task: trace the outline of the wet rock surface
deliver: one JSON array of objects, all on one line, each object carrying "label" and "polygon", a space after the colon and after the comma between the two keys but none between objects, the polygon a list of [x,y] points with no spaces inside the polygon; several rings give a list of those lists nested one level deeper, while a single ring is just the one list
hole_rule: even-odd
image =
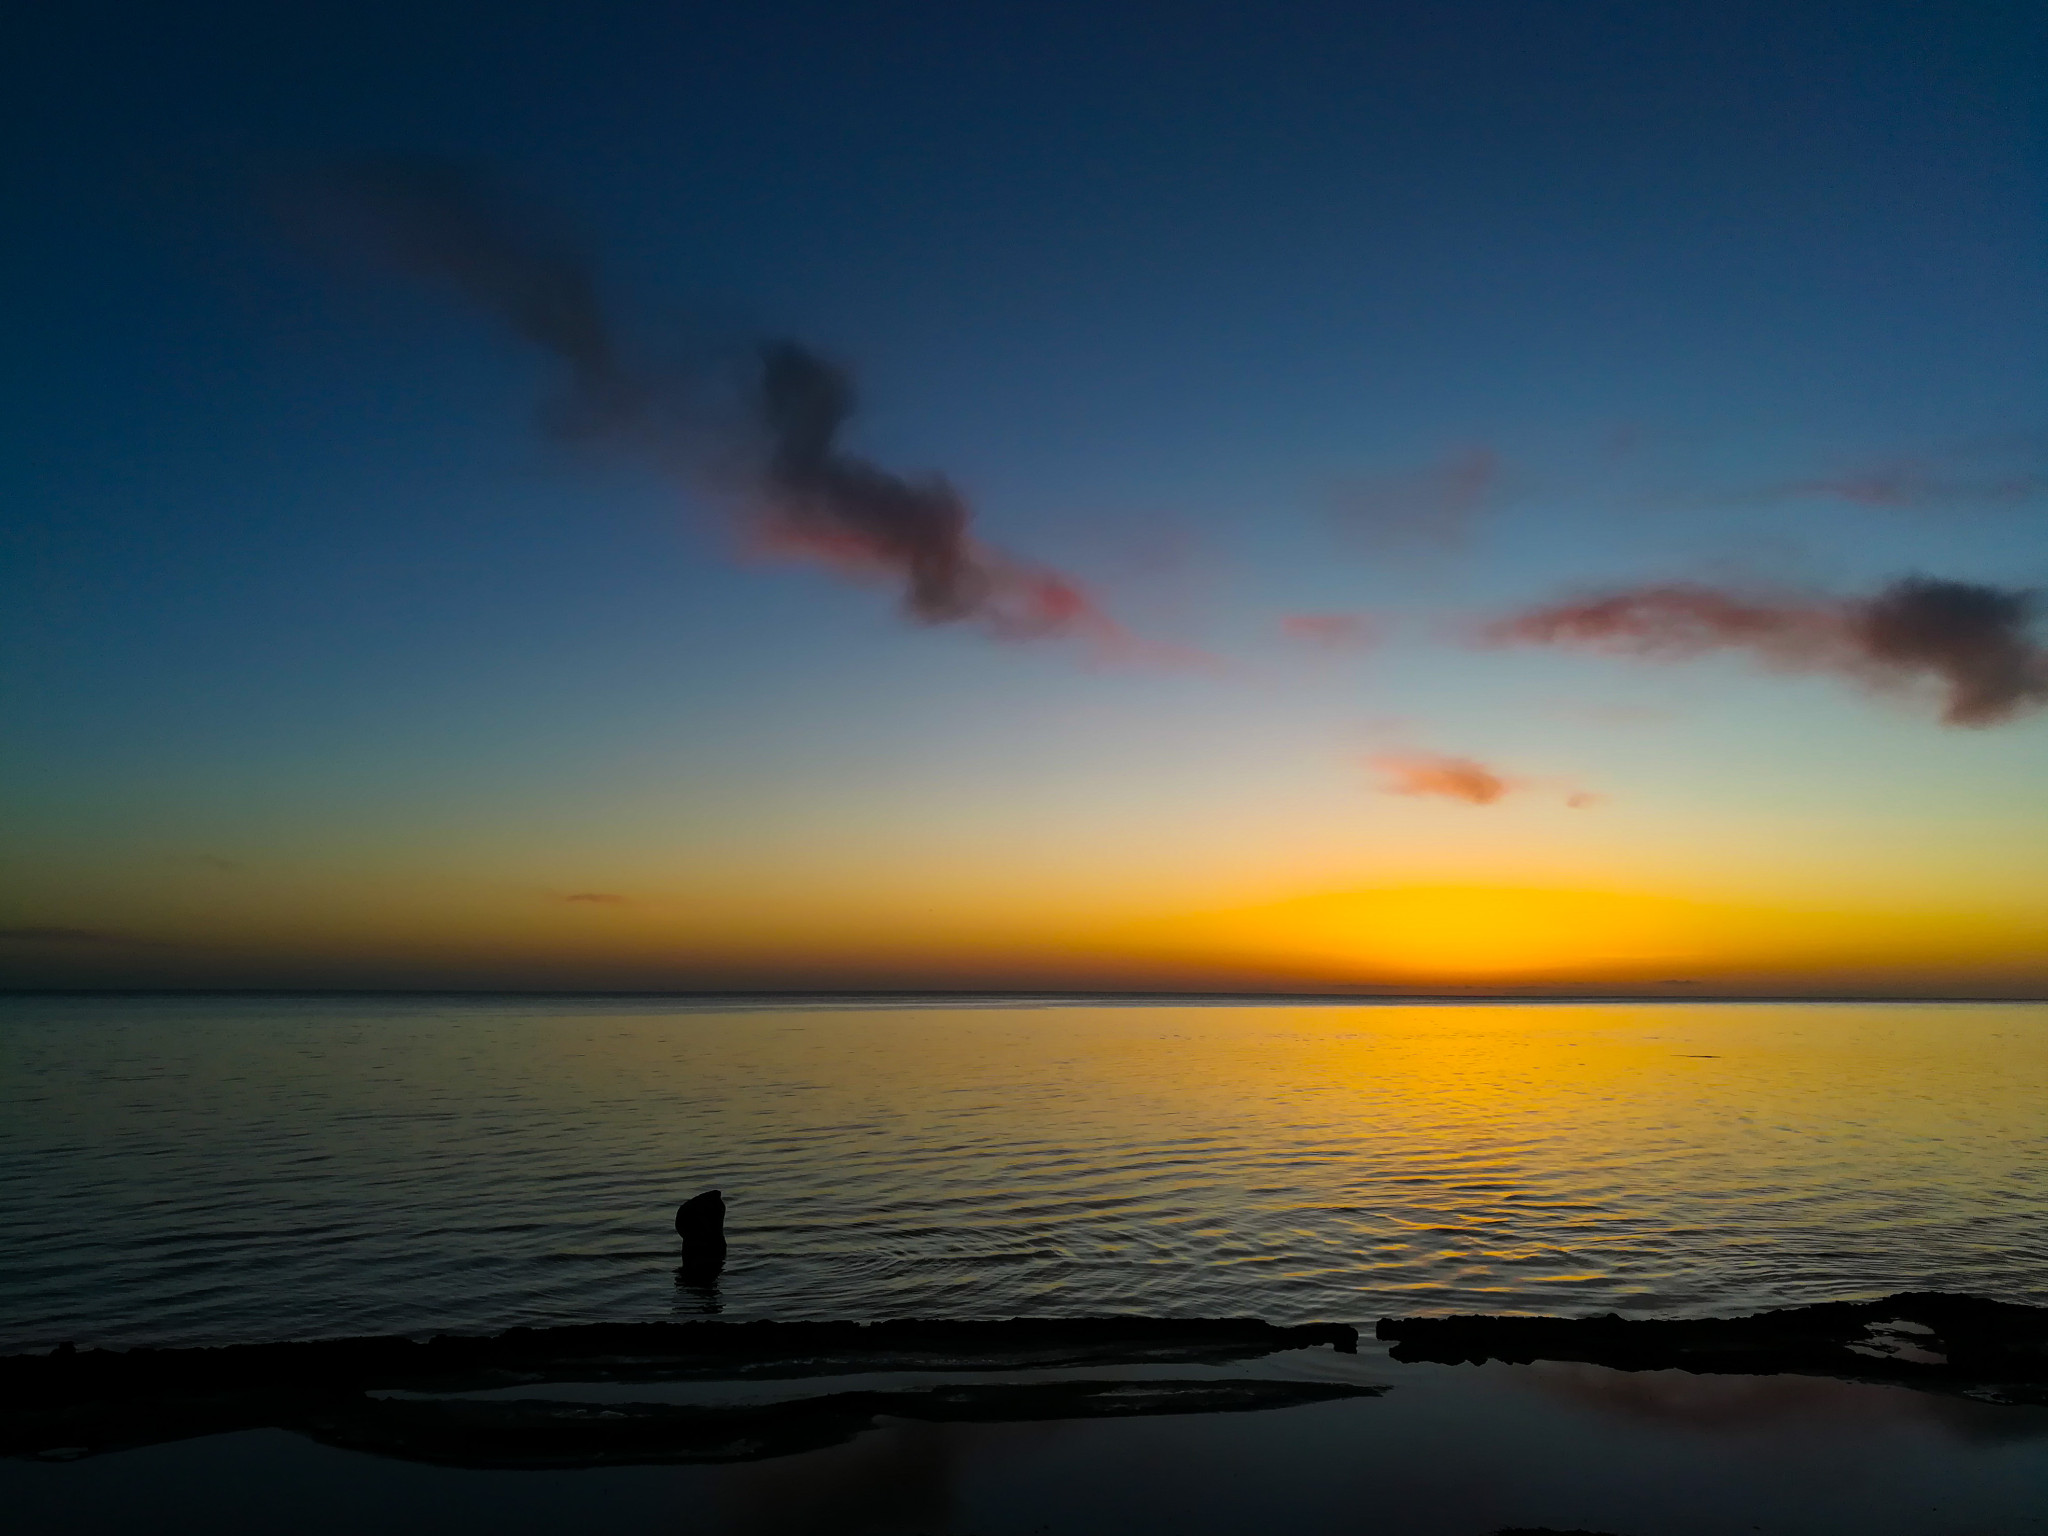
[{"label": "wet rock surface", "polygon": [[1087,1381],[843,1392],[761,1405],[719,1406],[531,1400],[393,1399],[346,1393],[281,1395],[259,1400],[211,1397],[134,1399],[120,1405],[85,1404],[8,1429],[7,1452],[59,1460],[201,1435],[253,1428],[283,1428],[338,1448],[451,1466],[511,1469],[750,1461],[843,1444],[886,1417],[932,1423],[1091,1419],[1258,1410],[1374,1395],[1381,1389],[1350,1383],[1275,1381]]},{"label": "wet rock surface", "polygon": [[649,1403],[588,1404],[531,1399],[491,1401],[383,1397],[381,1391],[447,1393],[572,1381],[645,1382],[782,1378],[893,1370],[978,1371],[1113,1365],[1223,1363],[1316,1345],[1355,1350],[1358,1333],[1348,1325],[1275,1326],[1251,1319],[1100,1318],[958,1322],[637,1324],[510,1330],[490,1337],[382,1337],[199,1349],[72,1350],[0,1359],[0,1455],[67,1457],[249,1428],[280,1427],[335,1445],[448,1464],[503,1467],[744,1460],[840,1443],[873,1424],[877,1414],[924,1420],[1022,1420],[1250,1410],[1372,1394],[1376,1388],[1347,1383],[1241,1380],[1061,1381],[835,1393],[766,1405],[699,1407]]},{"label": "wet rock surface", "polygon": [[689,1407],[662,1404],[355,1400],[345,1410],[311,1414],[288,1426],[328,1444],[405,1459],[474,1467],[522,1468],[749,1461],[823,1448],[850,1440],[885,1417],[925,1422],[1010,1422],[1111,1418],[1258,1410],[1374,1395],[1378,1389],[1356,1384],[1278,1381],[1090,1381],[845,1392],[761,1406]]},{"label": "wet rock surface", "polygon": [[1871,1302],[1821,1303],[1723,1319],[1687,1320],[1482,1316],[1382,1319],[1375,1330],[1397,1361],[1444,1363],[1570,1361],[1624,1370],[1678,1369],[1700,1373],[1808,1374],[1957,1391],[1995,1401],[2048,1403],[2048,1308],[1938,1292],[1904,1292]]}]

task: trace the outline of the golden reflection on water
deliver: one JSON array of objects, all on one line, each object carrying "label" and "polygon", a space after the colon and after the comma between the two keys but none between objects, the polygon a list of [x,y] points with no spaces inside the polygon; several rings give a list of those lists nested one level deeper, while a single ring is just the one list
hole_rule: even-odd
[{"label": "golden reflection on water", "polygon": [[[0,1279],[0,1319],[10,1342],[354,1332],[719,1312],[727,1316],[1003,1315],[1108,1310],[1356,1319],[1415,1310],[1713,1312],[1906,1288],[1949,1288],[2048,1302],[2048,1009],[2038,1005],[960,1005],[716,1008],[656,999],[271,999],[15,1003],[0,1021],[0,1184],[16,1255]],[[724,1188],[733,1246],[717,1283],[678,1286],[670,1213],[684,1194]]]}]

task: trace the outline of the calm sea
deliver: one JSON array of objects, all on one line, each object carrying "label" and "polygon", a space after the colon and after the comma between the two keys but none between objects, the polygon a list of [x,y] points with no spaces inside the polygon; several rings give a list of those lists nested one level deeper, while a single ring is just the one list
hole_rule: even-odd
[{"label": "calm sea", "polygon": [[[1370,1320],[1387,1313],[1455,1310],[1698,1314],[1935,1287],[2048,1304],[2048,1005],[717,1005],[647,998],[9,998],[0,1004],[0,1347],[236,1340],[698,1316],[803,1318],[1128,1312]],[[678,1199],[716,1185],[729,1201],[730,1260],[715,1286],[683,1282],[670,1218]]]}]

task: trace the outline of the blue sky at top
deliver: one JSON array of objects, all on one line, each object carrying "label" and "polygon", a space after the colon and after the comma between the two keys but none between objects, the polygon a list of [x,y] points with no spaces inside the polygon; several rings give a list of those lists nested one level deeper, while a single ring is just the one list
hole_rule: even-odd
[{"label": "blue sky at top", "polygon": [[[1897,836],[1987,814],[2008,843],[2048,847],[2027,787],[2042,766],[2040,721],[1960,734],[1824,679],[1770,679],[1735,661],[1651,670],[1571,656],[1474,654],[1448,636],[1472,617],[1601,582],[1738,573],[1850,590],[1914,569],[2014,585],[2048,582],[2041,495],[1973,496],[1970,487],[2041,473],[2048,422],[2040,13],[2023,5],[1474,4],[1334,6],[76,5],[32,17],[11,62],[5,468],[7,776],[41,862],[400,834],[468,813],[515,844],[537,825],[629,843],[636,820],[755,825],[771,862],[791,817],[920,828],[999,819],[1024,796],[1210,826],[1289,781],[1278,759],[1339,763],[1394,734],[1587,782],[1670,821],[1842,815]],[[478,164],[552,209],[596,254],[621,316],[647,346],[733,352],[755,334],[798,334],[855,368],[866,400],[856,446],[894,468],[941,470],[972,495],[988,539],[1081,575],[1133,629],[1223,657],[1226,677],[1086,668],[1062,645],[1010,646],[899,621],[888,594],[802,567],[734,561],[721,515],[638,470],[537,428],[554,386],[547,364],[439,294],[311,253],[276,228],[275,191],[332,163],[392,153]],[[1359,541],[1336,515],[1347,487],[1478,449],[1499,455],[1502,490],[1461,547],[1416,559]],[[1397,638],[1367,657],[1306,658],[1276,634],[1283,613],[1357,609],[1391,615]],[[1773,489],[1905,463],[1958,493],[1882,508]],[[1642,731],[1588,724],[1570,711],[1623,705],[1672,717]]]}]

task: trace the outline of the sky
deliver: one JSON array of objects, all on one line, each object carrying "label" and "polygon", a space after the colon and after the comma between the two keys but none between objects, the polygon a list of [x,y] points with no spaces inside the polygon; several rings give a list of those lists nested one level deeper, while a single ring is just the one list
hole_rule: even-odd
[{"label": "sky", "polygon": [[2048,584],[2048,18],[2024,3],[713,4],[208,4],[39,7],[0,66],[9,118],[0,527],[0,984],[15,987],[1076,988],[1943,996],[2048,994],[2048,669],[2036,590]]}]

